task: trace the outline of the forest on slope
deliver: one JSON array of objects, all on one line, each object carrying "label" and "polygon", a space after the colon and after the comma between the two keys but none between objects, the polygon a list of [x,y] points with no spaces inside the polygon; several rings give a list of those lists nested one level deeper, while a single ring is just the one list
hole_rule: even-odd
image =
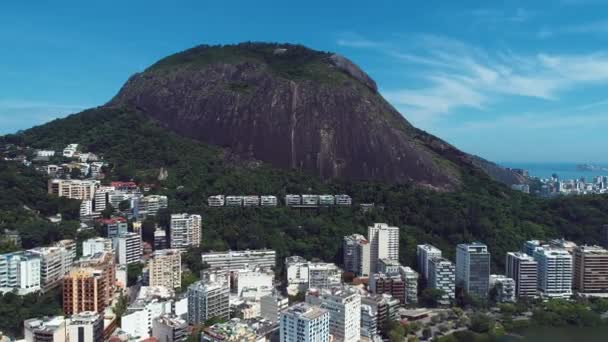
[{"label": "forest on slope", "polygon": [[[203,250],[214,250],[268,247],[276,249],[280,257],[291,255],[341,262],[341,242],[344,235],[366,232],[366,227],[374,222],[384,222],[401,227],[400,261],[407,265],[415,265],[415,245],[422,243],[431,243],[444,250],[447,257],[452,255],[457,243],[480,240],[489,246],[495,270],[500,273],[506,251],[518,250],[524,240],[564,237],[580,243],[597,243],[601,225],[608,223],[608,197],[599,195],[542,199],[514,191],[490,179],[483,172],[473,169],[463,176],[464,184],[460,191],[438,192],[407,184],[390,184],[372,181],[324,181],[303,172],[274,169],[258,161],[239,158],[228,151],[181,137],[166,130],[140,113],[118,108],[99,107],[21,132],[0,138],[0,144],[7,146],[26,146],[43,149],[61,149],[70,143],[78,143],[86,150],[100,155],[111,164],[111,172],[107,180],[130,180],[153,185],[152,192],[169,196],[169,210],[174,213],[183,212],[203,214]],[[11,165],[3,160],[0,164],[0,206],[3,210],[0,231],[5,227],[23,231],[32,215],[24,213],[23,204],[47,215],[56,211],[69,215],[74,212],[74,202],[47,197],[44,176],[22,166]],[[272,194],[281,198],[288,193],[346,193],[352,196],[355,203],[352,207],[301,211],[285,207],[269,208],[211,208],[206,205],[207,196],[218,194]],[[364,214],[359,207],[359,203],[375,203],[375,209]],[[161,168],[168,170],[168,178],[159,182],[158,177]],[[62,233],[43,237],[46,241],[61,238]],[[42,230],[57,229],[41,225]]]}]

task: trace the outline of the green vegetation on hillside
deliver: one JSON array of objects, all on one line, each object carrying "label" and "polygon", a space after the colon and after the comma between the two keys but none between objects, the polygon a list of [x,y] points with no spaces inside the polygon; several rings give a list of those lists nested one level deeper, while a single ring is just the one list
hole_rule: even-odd
[{"label": "green vegetation on hillside", "polygon": [[[451,256],[457,243],[478,240],[489,244],[495,266],[501,266],[506,252],[519,249],[522,242],[532,238],[566,237],[580,242],[597,243],[601,224],[608,223],[608,198],[604,196],[569,197],[552,200],[539,199],[513,191],[491,180],[473,167],[463,175],[462,190],[449,193],[426,190],[406,184],[386,184],[375,182],[323,182],[315,177],[297,171],[282,171],[254,162],[238,159],[217,148],[204,145],[168,132],[139,114],[116,109],[98,108],[3,138],[1,142],[41,148],[62,148],[69,143],[80,143],[84,149],[101,155],[113,165],[111,179],[134,180],[155,185],[154,191],[170,196],[170,211],[203,214],[203,249],[248,248],[268,247],[276,249],[281,257],[295,254],[305,257],[339,261],[342,236],[356,232],[365,233],[367,225],[377,222],[385,222],[401,227],[401,261],[410,265],[415,265],[415,245],[426,242],[434,244]],[[274,194],[281,197],[287,193],[349,193],[357,203],[376,202],[376,209],[369,213],[362,213],[358,207],[301,211],[284,207],[272,208],[207,208],[206,196],[217,194]],[[19,182],[35,182],[30,187],[16,187],[27,192],[31,187],[45,189],[39,175],[27,174]],[[156,180],[161,167],[168,170],[168,179],[161,181]]]}]

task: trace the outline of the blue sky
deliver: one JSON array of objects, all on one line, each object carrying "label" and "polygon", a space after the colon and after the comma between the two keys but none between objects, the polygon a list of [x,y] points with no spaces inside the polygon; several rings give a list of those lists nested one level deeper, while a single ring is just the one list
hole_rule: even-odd
[{"label": "blue sky", "polygon": [[223,44],[250,40],[301,43],[317,49],[338,52],[354,60],[376,80],[383,94],[411,122],[466,151],[496,161],[551,161],[608,162],[608,1],[592,0],[510,1],[503,3],[484,1],[303,1],[139,1],[106,1],[95,2],[75,1],[17,1],[0,3],[0,115],[0,134],[12,132],[106,102],[115,94],[128,77],[166,55],[200,44]]}]

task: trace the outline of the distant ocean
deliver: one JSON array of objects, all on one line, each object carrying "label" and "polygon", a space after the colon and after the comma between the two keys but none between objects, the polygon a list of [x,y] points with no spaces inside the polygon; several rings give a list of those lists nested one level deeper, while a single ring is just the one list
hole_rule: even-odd
[{"label": "distant ocean", "polygon": [[[552,174],[557,174],[560,179],[579,179],[584,177],[588,181],[597,176],[608,176],[608,171],[583,171],[577,170],[577,165],[587,163],[517,163],[510,162],[506,163],[498,163],[504,167],[527,169],[531,177],[550,178]],[[603,164],[589,163],[597,166],[608,167],[608,165]]]}]

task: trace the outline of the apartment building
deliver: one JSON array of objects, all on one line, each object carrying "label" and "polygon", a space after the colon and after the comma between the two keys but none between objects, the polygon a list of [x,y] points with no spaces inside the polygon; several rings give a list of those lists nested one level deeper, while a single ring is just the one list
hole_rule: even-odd
[{"label": "apartment building", "polygon": [[234,286],[235,293],[241,298],[253,301],[258,301],[262,297],[272,293],[274,289],[274,279],[275,275],[273,270],[269,268],[264,269],[262,268],[256,268],[252,269],[251,268],[239,270],[234,272],[235,279]]},{"label": "apartment building", "polygon": [[331,206],[335,205],[335,197],[332,195],[324,194],[326,195],[319,195],[318,198],[318,202],[320,206]]},{"label": "apartment building", "polygon": [[276,207],[278,204],[278,200],[276,196],[270,195],[265,195],[260,197],[260,205],[264,207]]},{"label": "apartment building", "polygon": [[94,198],[95,192],[100,183],[98,180],[78,180],[52,179],[48,181],[48,193],[60,197],[66,197],[71,199],[84,200],[93,200]]},{"label": "apartment building", "polygon": [[153,320],[152,332],[152,336],[156,338],[160,342],[183,342],[187,341],[189,336],[188,329],[188,325],[186,321],[174,315],[168,314],[163,314]]},{"label": "apartment building", "polygon": [[165,229],[158,227],[157,227],[154,232],[154,250],[160,250],[168,248],[169,246]]},{"label": "apartment building", "polygon": [[406,302],[406,297],[405,290],[406,286],[405,282],[399,274],[375,273],[369,277],[369,281],[368,286],[371,293],[376,294],[389,294],[403,304],[407,303]]},{"label": "apartment building", "polygon": [[309,291],[306,296],[306,302],[319,307],[328,311],[330,315],[330,333],[336,341],[359,341],[361,330],[361,296],[357,293],[347,288],[335,288],[331,289]]},{"label": "apartment building", "polygon": [[200,215],[191,215],[184,213],[180,214],[171,214],[170,235],[170,244],[173,249],[185,250],[191,247],[196,247],[200,246],[201,236],[201,224],[202,220]]},{"label": "apartment building", "polygon": [[417,246],[417,263],[418,269],[420,273],[424,279],[428,280],[429,276],[429,261],[434,258],[442,258],[442,251],[439,249],[429,244],[423,244]]},{"label": "apartment building", "polygon": [[489,281],[490,285],[490,288],[494,288],[496,291],[496,297],[495,299],[499,302],[516,302],[516,285],[515,280],[504,275],[500,275],[492,274]]},{"label": "apartment building", "polygon": [[247,268],[253,268],[257,267],[264,268],[276,268],[276,253],[274,250],[266,249],[262,249],[258,250],[247,250],[237,251],[215,252],[202,253],[202,262],[208,264],[211,269],[220,269],[232,272]]},{"label": "apartment building", "polygon": [[82,255],[86,257],[86,256],[90,256],[98,253],[105,252],[113,252],[112,240],[108,238],[97,237],[95,238],[91,238],[86,240],[82,242]]},{"label": "apartment building", "polygon": [[144,218],[148,216],[156,216],[156,215],[160,209],[164,209],[168,207],[168,200],[166,196],[156,195],[150,195],[148,196],[140,197],[134,199],[134,208],[136,208],[136,216],[139,218]]},{"label": "apartment building", "polygon": [[370,274],[378,272],[377,271],[379,259],[385,259],[399,260],[399,228],[390,226],[385,223],[376,223],[372,226],[368,227],[368,240],[370,244]]},{"label": "apartment building", "polygon": [[91,268],[83,267],[74,269],[67,275],[63,278],[63,310],[66,315],[72,315],[86,311],[90,311],[99,313],[103,313],[109,300],[106,296],[108,292],[105,287],[105,278],[102,270]]},{"label": "apartment building", "polygon": [[335,195],[335,204],[339,206],[351,206],[352,204],[352,200],[351,196],[344,194],[337,194],[339,195]]},{"label": "apartment building", "polygon": [[369,241],[362,235],[358,234],[354,234],[344,237],[343,244],[343,256],[344,268],[346,272],[351,272],[358,276],[369,276],[370,272],[370,263],[371,249]]},{"label": "apartment building", "polygon": [[84,256],[75,263],[75,267],[82,268],[88,268],[97,270],[102,272],[102,285],[104,289],[104,294],[106,301],[105,305],[110,305],[115,291],[116,275],[116,267],[114,254],[110,251],[103,251],[88,256]]},{"label": "apartment building", "polygon": [[243,196],[243,206],[248,207],[256,207],[260,205],[260,197],[256,195],[252,195],[248,196]]},{"label": "apartment building", "polygon": [[113,239],[113,247],[116,252],[119,265],[120,264],[131,264],[140,262],[143,253],[142,246],[142,239],[140,235],[133,232],[129,232]]},{"label": "apartment building", "polygon": [[304,303],[299,303],[282,312],[280,320],[280,342],[330,342],[330,315],[328,311],[324,309]]},{"label": "apartment building", "polygon": [[181,254],[179,250],[175,249],[166,249],[164,250],[158,250],[154,252],[153,256],[148,265],[149,273],[149,282],[150,286],[163,286],[172,289],[181,287],[181,278],[182,274],[181,263]]},{"label": "apartment building", "polygon": [[586,294],[603,294],[608,293],[608,250],[598,246],[579,246],[574,251],[574,277],[573,286],[578,292]]},{"label": "apartment building", "polygon": [[25,342],[67,342],[66,327],[66,321],[64,316],[55,316],[53,317],[35,318],[26,320],[23,322],[24,326],[24,338]]},{"label": "apartment building", "polygon": [[309,262],[303,258],[299,256],[292,256],[285,259],[286,278],[287,286],[287,291],[288,295],[296,295],[300,292],[304,292],[308,289],[309,279]]},{"label": "apartment building", "polygon": [[289,194],[285,196],[285,202],[286,206],[298,206],[302,204],[302,199],[301,195]]},{"label": "apartment building", "polygon": [[277,323],[279,320],[280,313],[288,307],[289,303],[288,298],[282,296],[276,292],[261,297],[260,302],[260,316],[265,319],[272,322]]},{"label": "apartment building", "polygon": [[226,196],[225,200],[226,206],[233,207],[241,207],[243,204],[243,196]]},{"label": "apartment building", "polygon": [[112,239],[123,235],[128,232],[128,223],[126,219],[122,217],[113,217],[106,219],[104,218],[96,220],[102,225],[106,237]]},{"label": "apartment building", "polygon": [[522,252],[509,252],[507,254],[505,266],[506,270],[506,276],[513,279],[515,283],[515,294],[517,298],[533,298],[537,297],[538,291],[537,292],[538,282],[538,262],[531,256]]},{"label": "apartment building", "polygon": [[68,341],[73,342],[104,342],[104,324],[103,317],[101,314],[94,312],[82,312],[72,316],[67,325],[67,331]]},{"label": "apartment building", "polygon": [[538,264],[538,288],[542,297],[555,298],[569,298],[572,294],[572,289],[573,267],[572,256],[565,249],[561,249],[549,247],[540,247],[535,250],[534,257]]},{"label": "apartment building", "polygon": [[222,283],[216,282],[207,282],[199,281],[189,286],[188,291],[188,320],[190,324],[200,324],[211,318],[230,319],[229,298],[229,288]]},{"label": "apartment building", "polygon": [[467,293],[480,298],[487,298],[489,290],[490,262],[490,255],[486,245],[478,242],[474,242],[469,244],[460,244],[457,246],[456,263],[456,284],[464,289]]},{"label": "apartment building", "polygon": [[60,284],[64,275],[68,273],[72,267],[76,252],[74,241],[68,240],[70,241],[61,242],[52,247],[41,247],[29,250],[30,253],[37,255],[40,259],[40,275],[42,290],[47,291],[54,288]]},{"label": "apartment building", "polygon": [[41,261],[39,255],[26,251],[21,251],[12,253],[0,254],[0,292],[4,293],[11,292],[16,290],[19,295],[23,295],[41,290]]},{"label": "apartment building", "polygon": [[428,266],[427,270],[428,274],[428,280],[427,284],[429,288],[441,290],[443,293],[440,303],[446,305],[452,302],[455,298],[455,267],[452,262],[444,258],[435,257],[428,260]]},{"label": "apartment building", "polygon": [[209,196],[208,199],[208,206],[211,207],[221,207],[225,205],[225,199],[224,195],[215,195],[213,196]]},{"label": "apartment building", "polygon": [[330,288],[341,285],[342,270],[336,265],[332,263],[314,262],[309,262],[308,267],[308,277],[309,281],[308,284],[308,288],[314,288],[319,289]]}]

